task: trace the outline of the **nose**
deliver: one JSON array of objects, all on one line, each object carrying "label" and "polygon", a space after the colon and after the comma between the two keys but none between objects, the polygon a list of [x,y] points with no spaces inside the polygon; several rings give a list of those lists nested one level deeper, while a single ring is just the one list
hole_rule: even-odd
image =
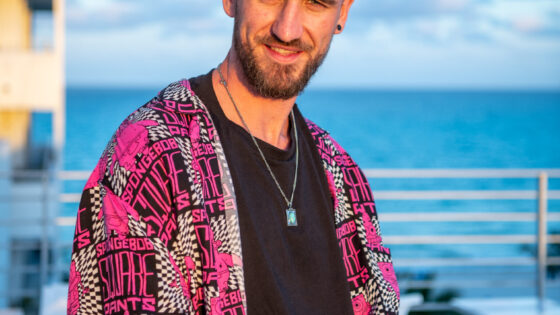
[{"label": "nose", "polygon": [[300,38],[303,33],[303,29],[302,20],[303,16],[300,1],[296,0],[296,1],[289,0],[285,1],[284,5],[280,11],[272,27],[272,31],[276,37],[282,41],[287,43]]}]

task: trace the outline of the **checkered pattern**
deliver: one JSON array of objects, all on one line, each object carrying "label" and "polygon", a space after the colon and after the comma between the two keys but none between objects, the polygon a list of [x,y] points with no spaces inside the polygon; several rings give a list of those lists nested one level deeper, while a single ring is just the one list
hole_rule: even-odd
[{"label": "checkered pattern", "polygon": [[191,281],[191,285],[189,289],[191,294],[194,295],[197,287],[201,286],[203,281],[202,278],[202,258],[198,249],[198,243],[192,216],[191,211],[186,211],[178,216],[178,231],[179,229],[178,241],[172,245],[172,252],[176,253],[177,257],[176,264],[183,270],[187,270],[187,266],[183,266],[185,257],[189,257],[195,263],[195,270],[190,270],[190,274],[183,275],[188,278],[190,275]]},{"label": "checkered pattern", "polygon": [[335,162],[330,163],[326,161],[323,161],[323,165],[326,171],[327,171],[332,175],[335,188],[337,192],[336,197],[338,202],[338,206],[335,210],[335,224],[340,224],[345,221],[352,217],[354,214],[344,190],[344,182],[343,173],[339,166],[333,163]]},{"label": "checkered pattern", "polygon": [[[142,220],[137,221],[129,214],[128,219],[129,235],[135,237],[142,237],[150,240],[153,245],[156,259],[156,270],[158,281],[158,309],[161,309],[161,312],[178,313],[186,312],[190,308],[192,308],[192,303],[184,296],[180,281],[180,277],[174,268],[169,258],[171,254],[163,242],[157,238],[148,238],[146,232],[146,223]],[[173,260],[179,266],[185,266],[179,258]],[[180,270],[186,270],[182,268]]]},{"label": "checkered pattern", "polygon": [[145,128],[148,130],[148,136],[150,140],[150,141],[155,142],[162,139],[167,139],[172,137],[172,136],[167,127],[163,125],[158,125],[154,126],[149,126]]},{"label": "checkered pattern", "polygon": [[167,125],[159,112],[153,109],[145,107],[141,107],[134,113],[138,114],[134,117],[139,121],[143,121],[145,120],[157,122],[158,124],[154,126],[145,126],[148,131],[148,137],[151,142],[155,142],[163,139],[167,139],[172,137],[172,136]]},{"label": "checkered pattern", "polygon": [[[375,229],[377,232],[377,234],[381,236],[381,231],[378,218],[376,213],[375,212],[371,219]],[[380,244],[383,245],[383,243],[381,240]]]},{"label": "checkered pattern", "polygon": [[72,261],[74,261],[76,265],[77,271],[80,275],[81,279],[81,285],[78,286],[79,296],[79,305],[78,314],[97,314],[102,312],[102,297],[100,283],[99,285],[100,278],[98,274],[98,270],[96,264],[96,251],[94,245],[90,245],[72,254]]},{"label": "checkered pattern", "polygon": [[383,280],[383,276],[378,268],[374,273],[374,277],[370,278],[367,282],[365,288],[366,295],[369,303],[376,306],[376,314],[398,314],[399,302],[398,298],[394,292],[392,288],[388,282]]},{"label": "checkered pattern", "polygon": [[[371,313],[376,314],[398,314],[399,298],[392,288],[390,283],[385,279],[378,266],[378,262],[391,262],[390,255],[369,249],[366,245],[367,234],[362,220],[363,216],[355,213],[349,201],[348,193],[345,188],[343,166],[337,165],[332,158],[331,163],[323,159],[323,165],[326,170],[332,174],[339,204],[339,209],[335,209],[335,222],[338,223],[348,219],[353,218],[356,224],[357,234],[360,240],[366,256],[370,278],[363,287],[351,291],[352,298],[364,293],[367,302],[372,306]],[[347,153],[340,150],[340,146],[336,145],[330,136],[325,132],[321,132],[319,127],[308,120],[308,127],[316,133],[313,136],[320,151],[321,149],[319,143],[321,142],[328,146],[333,156],[347,155]],[[372,223],[379,235],[380,229],[377,214],[374,212],[369,214]]]},{"label": "checkered pattern", "polygon": [[190,211],[186,211],[179,215],[177,220],[179,236],[178,234],[178,241],[173,243],[173,247],[174,251],[183,254],[183,255],[191,258],[195,256],[195,250],[193,246],[197,242],[196,237],[195,229],[193,223],[193,219],[192,215]]},{"label": "checkered pattern", "polygon": [[222,215],[217,218],[211,220],[211,228],[214,234],[215,239],[221,241],[222,243],[218,249],[218,251],[222,253],[233,254],[241,257],[241,244],[240,237],[235,237],[240,235],[238,224],[238,219],[237,215],[231,215],[227,220],[225,215]]},{"label": "checkered pattern", "polygon": [[228,280],[228,288],[232,290],[239,290],[243,292],[245,291],[244,280],[243,270],[242,266],[234,266],[228,268],[230,272],[230,276]]},{"label": "checkered pattern", "polygon": [[114,163],[113,170],[113,175],[109,178],[111,185],[112,189],[116,195],[121,196],[128,181],[129,175],[130,177],[131,172],[125,168],[119,165],[119,161],[115,161]]},{"label": "checkered pattern", "polygon": [[[135,112],[135,121],[143,121],[145,120],[154,121],[160,124],[165,124],[165,122],[163,118],[162,120],[161,114],[154,110],[146,106],[142,107],[141,107],[136,111]],[[147,105],[152,103],[150,101]]]},{"label": "checkered pattern", "polygon": [[[205,176],[194,169],[190,136],[172,136],[162,117],[162,111],[170,112],[172,108],[161,105],[167,100],[172,103],[193,104],[189,111],[172,113],[185,121],[196,121],[200,130],[200,143],[212,144],[221,169],[221,187],[231,192],[231,196],[224,196],[233,207],[221,214],[196,223],[210,229],[215,240],[221,240],[218,252],[242,257],[239,225],[231,176],[219,138],[206,108],[199,98],[189,89],[187,82],[175,82],[165,89],[154,99],[128,117],[123,127],[133,121],[150,120],[159,124],[146,127],[150,143],[172,137],[177,143],[186,169],[178,180],[188,183],[190,206],[171,214],[177,216],[177,230],[172,233],[168,248],[150,229],[154,226],[147,226],[145,219],[135,220],[132,215],[128,215],[128,236],[146,238],[154,244],[157,278],[150,286],[157,286],[157,313],[213,313],[212,304],[218,303],[221,294],[216,283],[202,283],[203,272],[213,272],[213,268],[204,271],[201,243],[196,237],[193,212],[203,210],[205,205],[202,184]],[[324,169],[332,174],[339,206],[335,210],[335,221],[337,225],[352,219],[356,222],[357,233],[362,245],[359,249],[366,261],[370,279],[363,285],[349,292],[353,298],[362,294],[371,307],[374,314],[398,314],[398,297],[382,274],[378,264],[392,261],[389,255],[366,247],[366,234],[361,216],[354,213],[344,181],[344,165],[336,163],[335,155],[348,158],[346,154],[325,131],[308,120],[308,126],[320,152],[322,144],[328,146],[329,159],[323,159]],[[107,239],[104,218],[99,219],[105,190],[102,185],[84,191],[83,203],[90,208],[92,219],[93,244],[80,249],[76,248],[72,256],[84,287],[80,294],[80,305],[79,314],[98,314],[103,312],[103,304],[96,246]],[[132,173],[119,166],[114,156],[115,136],[109,143],[103,157],[107,164],[102,183],[108,183],[108,187],[120,197]],[[190,294],[193,295],[202,288],[205,303],[202,308],[194,311],[192,302],[184,296],[178,271],[190,282]],[[244,290],[243,266],[239,265],[229,266],[228,290]],[[371,213],[370,217],[375,228],[379,231],[379,225],[375,213]],[[195,269],[187,268],[185,257],[191,258]],[[144,196],[149,204],[152,196]],[[144,206],[149,211],[150,204]]]},{"label": "checkered pattern", "polygon": [[[216,218],[211,218],[211,228],[214,234],[215,240],[219,240],[222,242],[218,249],[218,252],[239,256],[241,259],[241,248],[240,235],[238,225],[238,219],[236,215],[225,216],[227,215],[221,215]],[[239,289],[244,292],[244,279],[242,266],[235,265],[228,268],[230,274],[228,280],[228,288],[231,290]]]},{"label": "checkered pattern", "polygon": [[[232,194],[229,196],[224,196],[225,204],[236,204],[234,186],[232,177],[231,172],[227,163],[226,155],[220,142],[219,137],[216,130],[214,135],[215,139],[213,143],[213,148],[221,167],[220,168],[222,173],[221,175],[222,187],[224,187]],[[236,239],[240,240],[239,228],[237,218],[237,211],[228,209],[226,212],[226,220],[228,220],[228,227],[236,228],[228,231],[230,233],[232,233],[227,235],[234,235]],[[240,243],[235,245],[240,249],[241,247]],[[231,216],[235,216],[235,218],[230,218]],[[210,119],[211,123],[213,124],[212,120]],[[209,113],[206,114],[210,117]]]},{"label": "checkered pattern", "polygon": [[[366,292],[366,288],[364,287],[360,287],[350,292],[351,298],[352,299],[353,299],[361,294],[366,295],[368,295],[364,292]],[[369,282],[369,279],[368,280]]]},{"label": "checkered pattern", "polygon": [[112,166],[115,147],[115,143],[114,138],[116,137],[112,136],[114,137],[109,141],[108,145],[103,154],[104,155],[102,156],[107,158],[106,163],[106,168],[104,171],[104,176],[106,177],[110,175],[110,170]]},{"label": "checkered pattern", "polygon": [[[335,211],[335,223],[340,224],[356,216],[349,200],[348,193],[346,192],[344,178],[344,174],[340,166],[336,163],[334,159],[331,159],[330,162],[326,160],[323,160],[323,167],[332,175],[335,188],[337,192],[336,196],[338,203],[338,207]],[[318,133],[318,137],[320,137],[325,146],[329,147],[329,151],[333,156],[339,156],[346,153],[339,151],[339,147],[335,145],[332,139],[327,132],[323,131]],[[316,130],[321,130],[318,126],[309,121],[306,121]]]},{"label": "checkered pattern", "polygon": [[[191,204],[195,206],[199,206],[202,204],[203,196],[203,191],[201,174],[191,167],[187,169],[189,180],[190,186],[191,200]],[[180,138],[175,138],[178,144],[182,156],[185,161],[186,165],[193,166],[193,160],[191,150],[191,143],[188,139]]]},{"label": "checkered pattern", "polygon": [[99,215],[101,211],[103,195],[100,186],[95,186],[90,189],[86,192],[84,197],[89,195],[89,205],[91,212],[91,217],[93,236],[93,243],[99,243],[105,240],[106,236],[104,228],[104,217]]},{"label": "checkered pattern", "polygon": [[169,85],[169,86],[162,91],[160,95],[161,95],[162,99],[168,100],[172,100],[176,102],[180,102],[185,103],[189,101],[191,94],[191,92],[182,85],[181,81],[179,81]]},{"label": "checkered pattern", "polygon": [[127,215],[128,219],[128,235],[131,237],[144,238],[148,238],[147,232],[147,225],[145,221],[141,219],[137,221],[132,215],[129,214]]},{"label": "checkered pattern", "polygon": [[[212,307],[212,300],[218,298],[219,298],[220,293],[218,290],[217,286],[206,286],[202,289],[204,289],[204,299],[205,309],[207,314],[213,314]],[[217,312],[216,312],[216,313],[220,314]]]},{"label": "checkered pattern", "polygon": [[[211,117],[208,110],[200,98],[196,95],[194,93],[192,90],[188,90],[187,92],[193,105],[195,109],[205,114],[211,121]],[[214,125],[213,122],[212,125]]]},{"label": "checkered pattern", "polygon": [[156,244],[159,242],[154,242],[154,248],[157,252],[156,259],[156,270],[158,277],[158,305],[157,309],[164,313],[173,313],[186,312],[191,303],[184,296],[180,281],[180,277],[175,270],[169,258],[169,255],[164,244]]}]

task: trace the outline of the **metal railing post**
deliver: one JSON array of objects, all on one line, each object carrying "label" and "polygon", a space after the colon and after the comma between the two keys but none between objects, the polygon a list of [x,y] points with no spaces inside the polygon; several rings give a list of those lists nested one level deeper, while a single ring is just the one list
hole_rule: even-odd
[{"label": "metal railing post", "polygon": [[547,264],[547,205],[548,177],[547,172],[540,172],[539,177],[538,211],[538,250],[537,254],[538,268],[538,298],[539,312],[543,314],[545,310],[546,288]]},{"label": "metal railing post", "polygon": [[48,211],[49,193],[49,175],[47,171],[44,171],[41,176],[43,193],[42,204],[41,232],[42,230],[40,245],[40,281],[39,296],[40,296],[42,288],[47,282],[48,265],[49,253],[48,255],[49,239],[49,235],[48,231],[49,225],[49,215]]}]

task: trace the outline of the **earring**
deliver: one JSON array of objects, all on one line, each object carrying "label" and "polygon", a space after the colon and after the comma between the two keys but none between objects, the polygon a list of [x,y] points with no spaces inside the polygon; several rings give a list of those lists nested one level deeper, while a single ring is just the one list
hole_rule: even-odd
[{"label": "earring", "polygon": [[342,30],[342,27],[339,23],[337,26],[337,30],[340,31]]}]

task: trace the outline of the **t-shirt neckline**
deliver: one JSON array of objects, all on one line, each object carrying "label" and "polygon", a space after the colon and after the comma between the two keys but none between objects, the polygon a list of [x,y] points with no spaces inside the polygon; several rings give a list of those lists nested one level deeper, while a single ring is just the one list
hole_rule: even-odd
[{"label": "t-shirt neckline", "polygon": [[[238,133],[245,141],[249,142],[249,146],[258,154],[258,150],[253,142],[250,135],[245,128],[230,120],[225,114],[219,103],[212,82],[212,73],[214,69],[206,74],[188,80],[194,88],[196,94],[206,106],[209,110],[212,116],[224,124],[221,128]],[[270,144],[256,137],[255,138],[260,148],[268,161],[283,162],[290,162],[295,159],[295,141],[290,141],[289,147],[285,150],[281,149]],[[290,118],[288,131],[291,135],[291,139],[294,139],[294,133],[292,119]],[[293,112],[298,125],[302,122],[298,117],[297,105],[294,106]],[[302,133],[298,132],[299,141],[302,142]]]}]

